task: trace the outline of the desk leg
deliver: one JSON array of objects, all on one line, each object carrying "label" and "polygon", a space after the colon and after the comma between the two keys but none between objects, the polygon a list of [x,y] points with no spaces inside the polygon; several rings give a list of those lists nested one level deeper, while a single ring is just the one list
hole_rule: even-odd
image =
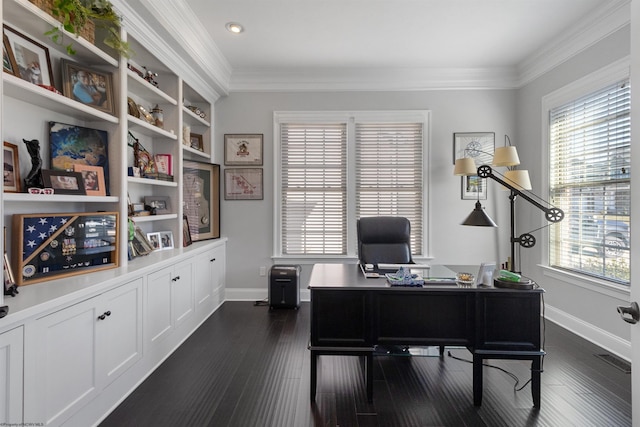
[{"label": "desk leg", "polygon": [[373,399],[373,353],[371,352],[365,356],[365,377],[367,392],[367,398],[369,403],[372,403]]},{"label": "desk leg", "polygon": [[538,356],[532,360],[532,376],[531,387],[533,402],[535,408],[540,408],[541,384],[541,363],[542,357]]},{"label": "desk leg", "polygon": [[473,357],[473,398],[475,406],[480,406],[482,402],[483,384],[483,360],[481,356],[474,354]]},{"label": "desk leg", "polygon": [[311,362],[310,371],[311,369],[310,378],[310,399],[312,402],[315,401],[317,382],[317,359],[318,357],[315,351],[311,350]]}]

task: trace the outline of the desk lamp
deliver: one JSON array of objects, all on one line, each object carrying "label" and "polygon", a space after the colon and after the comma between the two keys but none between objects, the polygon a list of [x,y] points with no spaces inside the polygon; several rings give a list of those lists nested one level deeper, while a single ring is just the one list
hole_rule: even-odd
[{"label": "desk lamp", "polygon": [[[488,165],[482,165],[475,169],[473,159],[469,158],[456,159],[454,174],[463,176],[468,175],[476,175],[481,178],[489,178],[497,182],[510,191],[510,235],[511,255],[510,270],[516,273],[515,250],[515,244],[519,243],[523,247],[529,248],[535,246],[535,237],[529,233],[525,233],[515,238],[515,197],[520,196],[544,212],[546,220],[553,223],[562,221],[564,213],[561,209],[554,207],[548,207],[536,200],[532,196],[542,200],[529,191],[532,188],[527,170],[518,170],[511,168],[503,175],[498,174]],[[510,167],[520,164],[515,146],[506,146],[495,149],[493,165]],[[474,226],[496,226],[495,222],[484,212],[478,199],[475,209],[462,224]],[[511,141],[505,134],[505,141]],[[523,191],[528,191],[532,195],[527,194]]]}]

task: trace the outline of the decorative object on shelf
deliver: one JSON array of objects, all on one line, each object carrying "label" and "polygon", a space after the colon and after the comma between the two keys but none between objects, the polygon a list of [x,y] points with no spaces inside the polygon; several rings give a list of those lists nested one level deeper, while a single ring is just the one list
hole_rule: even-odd
[{"label": "decorative object on shelf", "polygon": [[128,114],[134,116],[132,117],[140,118],[140,112],[138,108],[138,106],[132,98],[128,97],[127,100],[128,110]]},{"label": "decorative object on shelf", "polygon": [[191,245],[192,244],[192,240],[189,226],[188,217],[185,215],[183,215],[182,227],[183,233],[183,247],[186,247]]},{"label": "decorative object on shelf", "polygon": [[20,77],[24,80],[37,85],[42,85],[53,86],[54,84],[51,62],[48,48],[35,41],[14,29],[5,25],[4,27],[7,38],[16,60],[17,70],[16,76]]},{"label": "decorative object on shelf", "polygon": [[183,165],[183,208],[187,219],[192,242],[220,237],[220,166],[216,164],[184,160]]},{"label": "decorative object on shelf", "polygon": [[61,58],[62,74],[63,81],[62,88],[63,94],[67,97],[113,115],[115,114],[115,104],[113,101],[113,93],[112,74],[110,73],[93,70],[73,62]]},{"label": "decorative object on shelf", "polygon": [[144,78],[144,72],[142,71],[143,67],[142,67],[130,59],[127,63],[127,68],[137,74],[140,78]]},{"label": "decorative object on shelf", "polygon": [[225,171],[225,200],[263,200],[263,168],[227,168]]},{"label": "decorative object on shelf", "polygon": [[21,77],[19,69],[14,55],[13,50],[6,34],[3,31],[3,71],[15,76]]},{"label": "decorative object on shelf", "polygon": [[158,87],[158,83],[154,78],[158,76],[158,73],[154,72],[150,70],[145,66],[143,66],[144,70],[145,70],[143,79],[157,88]]},{"label": "decorative object on shelf", "polygon": [[138,109],[140,114],[139,117],[141,119],[152,125],[155,125],[155,120],[154,120],[152,115],[147,111],[147,109],[140,104],[138,104]]},{"label": "decorative object on shelf", "polygon": [[[133,236],[129,242],[129,258],[131,259],[140,256],[146,255],[155,250],[144,234],[141,229],[133,224],[134,230]],[[132,225],[133,221],[130,220]]]},{"label": "decorative object on shelf", "polygon": [[224,143],[225,165],[234,165],[259,166],[263,164],[263,134],[224,134]]},{"label": "decorative object on shelf", "polygon": [[40,145],[38,140],[25,140],[23,139],[31,158],[32,167],[28,175],[24,178],[25,190],[33,188],[43,188],[42,167],[42,160],[40,154]]},{"label": "decorative object on shelf", "polygon": [[187,110],[188,109],[196,115],[203,119],[206,119],[206,113],[198,107],[196,106],[186,106]]},{"label": "decorative object on shelf", "polygon": [[163,128],[164,124],[164,120],[163,111],[159,106],[157,103],[153,108],[151,113],[154,120],[155,127],[156,126],[160,128]]},{"label": "decorative object on shelf", "polygon": [[17,193],[21,192],[20,171],[20,164],[18,155],[19,151],[18,147],[14,144],[4,141],[4,167],[3,172],[4,180],[3,191],[8,192]]},{"label": "decorative object on shelf", "polygon": [[84,195],[86,194],[82,173],[76,172],[53,170],[42,170],[44,186],[48,188],[53,188],[55,194],[80,195]]},{"label": "decorative object on shelf", "polygon": [[204,152],[203,135],[198,134],[190,133],[190,137],[189,139],[190,143],[190,147],[198,150]]},{"label": "decorative object on shelf", "polygon": [[191,144],[190,140],[191,130],[190,126],[186,125],[184,125],[182,131],[182,143],[185,145],[190,146]]},{"label": "decorative object on shelf", "polygon": [[478,199],[487,200],[487,189],[484,180],[475,175],[473,176],[463,176],[461,180],[462,185],[461,190],[461,198],[464,200],[474,200]]},{"label": "decorative object on shelf", "polygon": [[153,248],[153,250],[159,250],[160,248],[160,233],[158,232],[151,232],[146,234],[147,239]]},{"label": "decorative object on shelf", "polygon": [[78,164],[73,164],[74,171],[81,173],[83,180],[86,194],[92,196],[106,196],[104,173],[103,167]]},{"label": "decorative object on shelf", "polygon": [[[106,37],[102,40],[105,45],[110,47],[123,56],[129,58],[133,53],[128,42],[123,41],[120,35],[121,18],[115,11],[111,2],[107,0],[29,0],[40,8],[60,21],[64,30],[82,37],[93,44],[95,40],[95,28],[102,29]],[[63,44],[63,34],[59,27],[54,27],[45,34],[58,44]],[[76,53],[71,42],[66,47],[67,53],[71,55]]]},{"label": "decorative object on shelf", "polygon": [[157,154],[153,156],[156,164],[157,171],[159,174],[163,174],[169,176],[173,176],[173,156],[170,154]]},{"label": "decorative object on shelf", "polygon": [[50,122],[50,147],[51,169],[58,170],[73,170],[73,164],[99,166],[103,168],[104,174],[106,196],[110,194],[109,187],[108,134],[106,131],[78,126],[54,122]]},{"label": "decorative object on shelf", "polygon": [[151,215],[155,215],[166,214],[170,213],[170,201],[169,197],[161,196],[145,196],[144,201],[145,209],[150,211]]},{"label": "decorative object on shelf", "polygon": [[17,283],[23,285],[118,267],[118,212],[97,212],[88,213],[17,214],[13,215],[13,231],[14,265],[18,266]]},{"label": "decorative object on shelf", "polygon": [[6,251],[7,246],[6,241],[6,227],[3,227],[3,237],[4,243],[3,247],[4,249],[3,264],[4,294],[13,297],[20,292],[18,292],[17,286],[11,265],[9,261],[8,255]]},{"label": "decorative object on shelf", "polygon": [[162,231],[158,233],[160,237],[160,249],[165,250],[174,248],[174,244],[173,233],[170,231]]}]

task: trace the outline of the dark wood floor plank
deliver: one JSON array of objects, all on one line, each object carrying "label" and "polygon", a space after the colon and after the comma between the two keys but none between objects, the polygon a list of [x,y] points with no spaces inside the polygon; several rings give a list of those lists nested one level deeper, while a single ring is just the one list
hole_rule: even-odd
[{"label": "dark wood floor plank", "polygon": [[[309,304],[303,303],[299,310],[273,310],[246,302],[226,302],[169,358],[104,420],[100,427],[123,426],[202,426],[347,427],[401,427],[470,426],[474,427],[551,426],[631,426],[631,376],[593,355],[604,350],[550,322],[546,322],[545,346],[548,354],[545,358],[540,411],[532,407],[530,384],[517,392],[513,389],[515,381],[507,374],[494,368],[484,367],[484,393],[482,407],[473,406],[471,364],[451,357],[375,356],[374,361],[374,402],[367,402],[362,359],[351,356],[321,356],[318,366],[318,385],[315,404],[310,402]],[[522,386],[530,377],[530,361],[488,360],[489,364],[501,367],[518,377]],[[467,349],[447,348],[455,356],[472,359]]]}]

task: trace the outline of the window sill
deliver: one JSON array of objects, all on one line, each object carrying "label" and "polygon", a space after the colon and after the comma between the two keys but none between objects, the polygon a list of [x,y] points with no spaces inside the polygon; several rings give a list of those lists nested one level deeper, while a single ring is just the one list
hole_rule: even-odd
[{"label": "window sill", "polygon": [[593,278],[551,267],[544,265],[538,265],[542,270],[544,276],[575,286],[615,298],[626,299],[630,296],[630,287],[609,282],[601,279]]}]

